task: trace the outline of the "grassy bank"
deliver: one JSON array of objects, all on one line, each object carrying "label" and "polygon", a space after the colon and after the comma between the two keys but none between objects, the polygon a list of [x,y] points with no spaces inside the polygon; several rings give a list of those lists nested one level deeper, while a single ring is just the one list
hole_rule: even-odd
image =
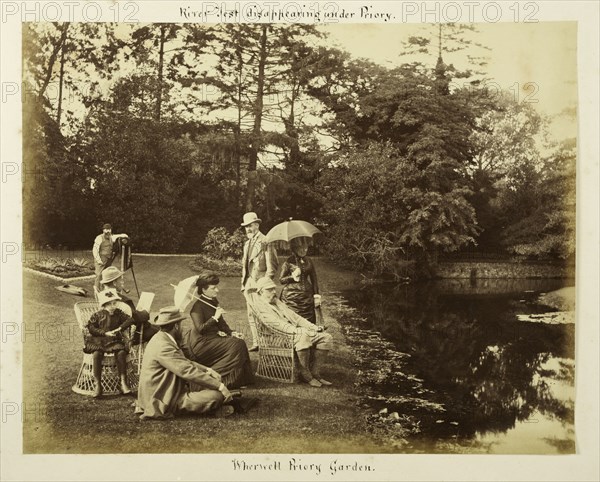
[{"label": "grassy bank", "polygon": [[[256,384],[244,390],[244,396],[259,397],[260,403],[249,414],[221,419],[188,416],[165,422],[140,422],[130,406],[133,399],[125,396],[109,397],[98,400],[78,395],[71,391],[82,360],[82,340],[73,311],[73,304],[84,299],[54,290],[57,282],[28,273],[24,273],[24,325],[28,333],[24,338],[23,382],[24,418],[23,448],[25,453],[341,453],[382,453],[394,450],[370,432],[371,426],[360,410],[355,386],[357,371],[353,364],[353,355],[342,333],[340,325],[327,307],[327,296],[353,285],[353,276],[317,259],[317,267],[323,292],[325,322],[337,343],[324,372],[336,383],[332,388],[313,389],[304,384],[284,384],[258,379]],[[137,257],[134,267],[139,289],[156,293],[153,309],[172,304],[173,289],[169,286],[193,274],[189,266],[190,257]],[[220,285],[220,302],[227,312],[226,318],[232,328],[248,333],[245,302],[239,290],[239,278],[223,278]],[[92,291],[91,280],[72,283]],[[126,279],[129,288],[136,292],[129,272]],[[252,361],[256,366],[258,356],[253,352]]]},{"label": "grassy bank", "polygon": [[540,303],[551,307],[561,311],[571,311],[575,310],[575,305],[576,293],[574,285],[573,287],[566,287],[541,295],[539,299]]}]

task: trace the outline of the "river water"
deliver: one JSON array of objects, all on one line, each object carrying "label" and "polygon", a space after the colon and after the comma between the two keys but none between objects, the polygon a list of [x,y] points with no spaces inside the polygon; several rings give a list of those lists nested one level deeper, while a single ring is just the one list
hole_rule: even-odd
[{"label": "river water", "polygon": [[420,452],[537,453],[573,453],[575,449],[574,418],[574,323],[552,324],[519,320],[518,316],[556,311],[537,302],[540,294],[573,284],[572,280],[523,280],[444,280],[420,284],[394,285],[374,285],[342,292],[349,305],[357,310],[361,317],[352,322],[361,333],[378,333],[398,353],[400,362],[390,371],[390,357],[376,358],[370,362],[384,374],[370,384],[371,393],[366,402],[374,412],[410,418],[419,427],[409,439],[412,450]]}]

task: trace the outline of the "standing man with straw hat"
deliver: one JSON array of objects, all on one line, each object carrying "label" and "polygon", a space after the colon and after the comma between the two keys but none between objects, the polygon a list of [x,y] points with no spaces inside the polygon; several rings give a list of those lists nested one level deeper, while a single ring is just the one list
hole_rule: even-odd
[{"label": "standing man with straw hat", "polygon": [[[224,405],[232,402],[232,394],[222,382],[220,375],[211,369],[186,358],[180,347],[182,335],[180,322],[186,318],[175,306],[162,308],[153,322],[154,326],[160,330],[148,343],[143,360],[138,389],[136,413],[141,413],[140,419],[166,419],[174,417],[178,413],[187,412],[202,414],[213,412],[223,406],[220,415],[231,415],[235,409],[230,405]],[[206,388],[200,391],[189,391],[186,381]]]},{"label": "standing man with straw hat", "polygon": [[245,230],[248,239],[245,243],[243,252],[242,265],[241,290],[246,298],[248,318],[252,336],[252,343],[249,351],[258,351],[258,336],[255,319],[252,311],[250,307],[251,299],[249,295],[249,290],[255,287],[257,281],[265,276],[272,280],[278,268],[278,263],[276,250],[272,244],[268,244],[265,240],[265,236],[259,229],[261,221],[255,212],[249,212],[243,215],[243,221],[241,225]]}]

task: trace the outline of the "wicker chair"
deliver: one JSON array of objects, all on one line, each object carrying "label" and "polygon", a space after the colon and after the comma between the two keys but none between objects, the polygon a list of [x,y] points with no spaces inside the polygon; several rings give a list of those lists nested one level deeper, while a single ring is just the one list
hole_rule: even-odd
[{"label": "wicker chair", "polygon": [[256,320],[256,325],[258,333],[259,357],[258,365],[256,375],[267,379],[289,383],[293,383],[297,381],[298,377],[298,371],[296,363],[296,357],[294,348],[293,335],[277,330],[263,323],[255,308],[255,298],[258,294],[252,294],[251,310]]},{"label": "wicker chair", "polygon": [[[83,361],[76,381],[72,388],[73,391],[79,394],[93,396],[95,389],[95,381],[93,377],[92,362],[93,354],[83,353]],[[103,361],[102,382],[103,393],[106,395],[115,395],[120,393],[120,378],[117,369],[115,357],[113,354],[105,354]],[[87,328],[87,324],[91,316],[100,309],[99,302],[77,302],[74,307],[76,317],[80,328],[85,335]],[[136,390],[138,385],[138,367],[141,362],[137,356],[137,350],[131,349],[127,356],[127,374],[129,385],[132,390]],[[126,303],[118,302],[118,308],[128,315],[132,315],[131,309]],[[135,325],[132,325],[130,333],[124,334],[129,342],[135,329]]]}]

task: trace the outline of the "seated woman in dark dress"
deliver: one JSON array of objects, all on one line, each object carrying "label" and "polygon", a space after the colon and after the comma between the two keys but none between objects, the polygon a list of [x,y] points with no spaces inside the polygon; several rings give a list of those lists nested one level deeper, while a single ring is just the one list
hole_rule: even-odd
[{"label": "seated woman in dark dress", "polygon": [[291,240],[289,244],[293,254],[283,263],[280,275],[280,283],[284,286],[281,295],[281,300],[296,313],[315,325],[316,323],[316,317],[315,306],[320,306],[320,301],[319,288],[315,269],[311,260],[306,256],[308,249],[308,238],[304,237],[298,237]]},{"label": "seated woman in dark dress", "polygon": [[224,310],[220,307],[217,299],[219,278],[214,272],[204,272],[199,275],[196,283],[198,290],[199,298],[193,306],[191,310],[192,327],[183,334],[182,348],[185,355],[192,360],[209,367],[221,375],[223,383],[229,388],[235,388],[252,383],[254,379],[249,355],[246,343],[233,332],[227,324],[223,317]]}]

